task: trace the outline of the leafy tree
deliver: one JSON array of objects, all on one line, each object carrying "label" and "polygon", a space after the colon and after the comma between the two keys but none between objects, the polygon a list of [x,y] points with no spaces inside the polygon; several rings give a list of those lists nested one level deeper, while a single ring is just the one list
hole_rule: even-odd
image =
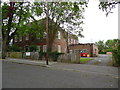
[{"label": "leafy tree", "polygon": [[14,37],[16,34],[22,31],[27,32],[29,30],[26,26],[26,25],[24,24],[29,23],[30,19],[30,18],[32,15],[30,11],[31,10],[30,7],[30,3],[28,2],[2,2],[2,39],[3,37],[2,46],[2,58],[5,58],[5,55],[8,48],[8,46],[10,42]]},{"label": "leafy tree", "polygon": [[[49,37],[51,37],[52,34],[52,38],[50,38],[49,39],[49,47],[50,51],[54,40],[54,38],[55,38],[58,31],[62,30],[72,33],[76,33],[76,35],[83,36],[81,35],[82,27],[79,26],[83,23],[82,19],[84,18],[83,15],[84,9],[87,4],[86,0],[85,2],[52,2],[48,3],[49,17]],[[58,27],[62,26],[61,27],[61,28]],[[67,33],[66,34],[67,36]]]},{"label": "leafy tree", "polygon": [[100,1],[99,8],[100,9],[106,12],[106,16],[108,16],[109,13],[113,13],[112,10],[112,9],[116,8],[116,5],[119,4],[120,4],[120,1],[114,0],[110,1]]},{"label": "leafy tree", "polygon": [[96,45],[98,45],[99,54],[100,53],[104,52],[105,46],[104,41],[99,40],[101,41],[96,42]]},{"label": "leafy tree", "polygon": [[29,47],[29,51],[32,52],[38,50],[37,46],[36,45],[32,45],[30,46]]}]

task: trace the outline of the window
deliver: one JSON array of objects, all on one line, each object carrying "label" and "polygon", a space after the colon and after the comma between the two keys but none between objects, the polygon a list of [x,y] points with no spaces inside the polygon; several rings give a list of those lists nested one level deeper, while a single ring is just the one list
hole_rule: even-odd
[{"label": "window", "polygon": [[19,40],[22,41],[22,36],[20,36]]},{"label": "window", "polygon": [[40,33],[39,32],[37,36],[39,37],[36,38],[40,39]]},{"label": "window", "polygon": [[69,53],[72,54],[72,50],[69,50]]},{"label": "window", "polygon": [[29,34],[27,32],[26,36],[26,40],[29,40]]},{"label": "window", "polygon": [[58,52],[61,53],[61,47],[62,46],[58,45]]},{"label": "window", "polygon": [[71,44],[73,44],[73,39],[71,39]]},{"label": "window", "polygon": [[58,33],[58,39],[62,38],[60,36],[61,34],[59,30]]},{"label": "window", "polygon": [[36,51],[40,51],[40,46],[37,46],[38,50]]},{"label": "window", "polygon": [[46,45],[43,45],[43,52],[46,52]]},{"label": "window", "polygon": [[74,40],[74,44],[76,44],[76,40]]},{"label": "window", "polygon": [[43,37],[44,38],[46,38],[47,33],[45,31]]}]

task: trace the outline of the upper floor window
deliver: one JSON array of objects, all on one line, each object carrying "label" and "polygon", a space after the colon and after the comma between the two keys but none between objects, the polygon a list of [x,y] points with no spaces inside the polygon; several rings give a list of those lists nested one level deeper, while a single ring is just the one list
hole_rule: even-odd
[{"label": "upper floor window", "polygon": [[29,34],[27,32],[26,36],[26,40],[29,40]]},{"label": "upper floor window", "polygon": [[59,30],[58,33],[58,39],[61,39],[61,34]]},{"label": "upper floor window", "polygon": [[38,33],[38,37],[36,38],[40,39],[40,33]]}]

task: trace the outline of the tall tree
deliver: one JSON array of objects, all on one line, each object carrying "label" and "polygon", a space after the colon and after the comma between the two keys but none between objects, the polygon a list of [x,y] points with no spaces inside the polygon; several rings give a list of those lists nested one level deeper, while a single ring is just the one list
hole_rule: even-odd
[{"label": "tall tree", "polygon": [[28,30],[26,26],[24,25],[30,21],[30,16],[32,16],[30,12],[30,3],[28,2],[2,2],[2,39],[3,37],[2,46],[2,58],[5,58],[6,53],[8,48],[9,42],[10,44],[11,39],[13,39],[16,34],[23,29],[24,31],[27,30]]},{"label": "tall tree", "polygon": [[104,41],[100,40],[101,41],[96,42],[96,46],[97,44],[98,46],[99,53],[103,52],[105,48],[105,46]]}]

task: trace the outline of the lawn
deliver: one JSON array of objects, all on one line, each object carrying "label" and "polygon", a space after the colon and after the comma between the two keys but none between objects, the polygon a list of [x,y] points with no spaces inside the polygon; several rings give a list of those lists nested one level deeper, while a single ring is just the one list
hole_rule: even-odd
[{"label": "lawn", "polygon": [[91,60],[93,60],[93,58],[80,58],[80,63],[86,63]]}]

